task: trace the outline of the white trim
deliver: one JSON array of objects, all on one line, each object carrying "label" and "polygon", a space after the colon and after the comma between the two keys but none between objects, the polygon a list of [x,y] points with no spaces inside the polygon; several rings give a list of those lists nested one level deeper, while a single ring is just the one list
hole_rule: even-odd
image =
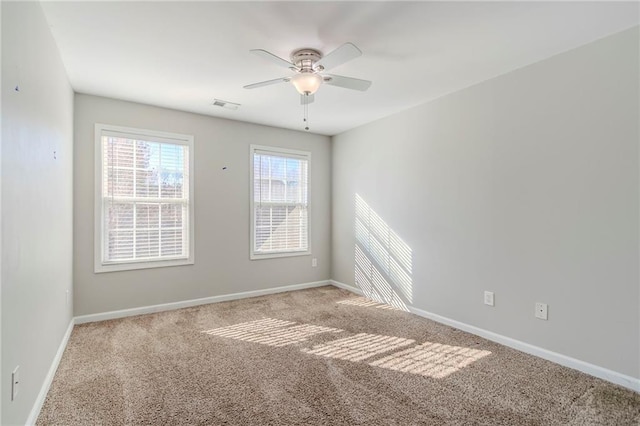
[{"label": "white trim", "polygon": [[75,323],[75,319],[72,318],[64,335],[46,376],[42,385],[39,393],[30,412],[25,425],[35,425],[51,385],[65,349],[67,345]]},{"label": "white trim", "polygon": [[[635,391],[640,393],[640,379],[617,372],[564,355],[508,337],[461,322],[428,312],[412,306],[408,306],[409,312],[417,315],[464,331],[517,350],[536,356],[563,366],[577,370],[590,375]],[[360,289],[331,279],[330,282],[333,286],[347,290],[360,295],[364,295]]]},{"label": "white trim", "polygon": [[336,287],[355,293],[361,296],[364,296],[362,290],[356,287],[339,282],[334,280],[330,280],[330,284]]},{"label": "white trim", "polygon": [[[195,180],[194,161],[194,136],[190,135],[110,125],[101,123],[95,123],[94,130],[94,272],[99,273],[139,269],[191,265],[195,264],[195,215],[194,184]],[[103,200],[102,194],[103,164],[102,134],[130,136],[139,136],[154,142],[169,143],[188,147],[189,160],[189,198],[188,202],[189,218],[187,225],[188,242],[187,257],[170,259],[136,260],[124,262],[103,262],[104,239]]]},{"label": "white trim", "polygon": [[250,146],[251,152],[251,156],[256,151],[261,154],[271,155],[275,153],[280,154],[284,157],[294,158],[299,159],[306,159],[310,156],[310,152],[301,150],[285,148],[276,146],[271,146],[255,144],[251,144]]},{"label": "white trim", "polygon": [[[311,152],[264,145],[250,144],[249,169],[250,174],[249,178],[250,214],[250,238],[249,245],[250,251],[249,256],[250,260],[257,260],[286,257],[303,256],[312,255],[311,218],[312,214],[311,210],[312,202],[311,174],[312,168]],[[306,205],[307,211],[307,249],[295,251],[281,251],[270,253],[257,253],[254,251],[255,245],[255,221],[254,198],[254,153],[271,155],[275,155],[307,161],[307,201]]]},{"label": "white trim", "polygon": [[311,256],[311,250],[307,250],[303,251],[280,251],[271,253],[255,254],[251,253],[250,260],[257,260],[279,258],[287,257],[304,256]]},{"label": "white trim", "polygon": [[192,265],[195,263],[193,259],[183,258],[185,259],[157,260],[143,260],[107,263],[102,264],[98,269],[97,265],[94,271],[96,273],[101,273],[132,270],[147,269],[166,267],[181,266]]},{"label": "white trim", "polygon": [[323,286],[331,284],[329,280],[318,281],[271,288],[262,290],[257,290],[202,298],[141,307],[93,314],[79,316],[75,317],[75,324],[80,324],[107,320],[139,315],[166,311],[214,303],[260,296]]}]

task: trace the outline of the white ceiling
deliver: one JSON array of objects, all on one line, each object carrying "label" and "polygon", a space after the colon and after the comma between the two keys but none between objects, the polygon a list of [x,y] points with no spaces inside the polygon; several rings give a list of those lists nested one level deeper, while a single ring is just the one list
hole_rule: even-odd
[{"label": "white ceiling", "polygon": [[[304,47],[315,48],[326,54],[348,40],[364,51],[362,56],[330,71],[335,74],[370,80],[374,83],[366,93],[323,85],[309,108],[310,132],[328,135],[336,134],[507,72],[638,24],[639,4],[635,2],[203,2],[83,2],[44,2],[43,7],[73,87],[76,91],[226,118],[300,130],[304,128],[299,96],[292,85],[286,83],[250,90],[243,89],[243,85],[290,75],[289,71],[250,53],[250,49],[261,48],[287,59],[292,51]],[[214,98],[241,103],[237,111],[211,106]]]}]

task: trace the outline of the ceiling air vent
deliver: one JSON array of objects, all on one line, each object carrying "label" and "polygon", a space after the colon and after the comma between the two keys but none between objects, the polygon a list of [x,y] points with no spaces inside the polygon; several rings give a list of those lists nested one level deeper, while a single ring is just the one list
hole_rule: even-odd
[{"label": "ceiling air vent", "polygon": [[240,104],[222,100],[218,99],[214,99],[213,106],[221,107],[233,110],[237,110],[240,106]]}]

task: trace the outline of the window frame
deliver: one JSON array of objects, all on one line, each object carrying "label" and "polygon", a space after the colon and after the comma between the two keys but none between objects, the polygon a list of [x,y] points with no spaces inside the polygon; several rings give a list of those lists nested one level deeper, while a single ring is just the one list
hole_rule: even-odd
[{"label": "window frame", "polygon": [[[195,263],[194,249],[195,245],[194,237],[195,233],[194,183],[194,137],[190,135],[96,123],[95,130],[94,157],[95,161],[94,190],[94,272],[98,273],[166,267],[187,265],[191,265]],[[168,143],[176,145],[184,145],[188,147],[189,157],[188,161],[189,172],[188,215],[187,232],[188,240],[186,257],[146,260],[104,261],[105,235],[106,228],[104,218],[103,175],[103,152],[102,137],[105,132],[110,134],[121,133],[123,137],[146,140],[150,142]]]},{"label": "window frame", "polygon": [[[250,192],[250,242],[250,260],[256,260],[278,258],[304,256],[308,256],[312,254],[311,226],[311,207],[312,203],[311,174],[312,167],[311,152],[271,146],[251,144],[250,147],[249,164],[250,178],[249,186]],[[285,157],[298,157],[307,161],[307,225],[306,229],[307,237],[307,246],[306,250],[286,251],[267,253],[255,252],[255,222],[254,177],[254,156],[257,151],[275,155],[276,156],[281,155]]]}]

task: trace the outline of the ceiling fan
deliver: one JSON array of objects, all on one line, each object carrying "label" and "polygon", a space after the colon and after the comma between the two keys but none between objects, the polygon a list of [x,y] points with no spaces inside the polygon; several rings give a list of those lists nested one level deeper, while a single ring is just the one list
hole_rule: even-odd
[{"label": "ceiling fan", "polygon": [[312,102],[314,94],[322,83],[354,90],[365,91],[371,86],[371,81],[324,73],[324,71],[333,68],[362,55],[361,51],[352,43],[345,43],[328,54],[323,56],[320,51],[307,48],[294,51],[291,55],[289,61],[279,57],[265,50],[258,49],[251,50],[251,52],[276,64],[294,71],[295,75],[251,84],[244,86],[245,89],[252,89],[280,83],[286,83],[291,82],[301,95],[301,104],[308,104]]}]

